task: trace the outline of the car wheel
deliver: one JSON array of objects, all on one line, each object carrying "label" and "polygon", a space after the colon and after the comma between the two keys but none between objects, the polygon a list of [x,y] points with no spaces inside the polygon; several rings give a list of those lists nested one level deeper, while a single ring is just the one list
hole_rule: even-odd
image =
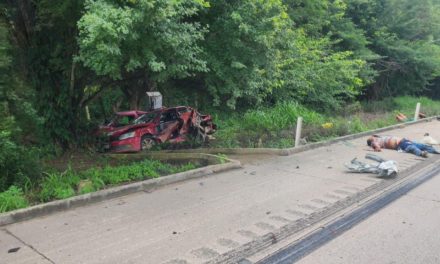
[{"label": "car wheel", "polygon": [[144,135],[141,139],[141,149],[142,151],[149,150],[155,145],[156,145],[156,141],[150,136],[148,135]]}]

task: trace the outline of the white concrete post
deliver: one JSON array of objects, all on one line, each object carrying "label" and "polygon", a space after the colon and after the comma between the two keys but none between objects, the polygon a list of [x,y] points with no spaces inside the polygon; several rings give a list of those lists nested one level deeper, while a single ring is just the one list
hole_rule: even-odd
[{"label": "white concrete post", "polygon": [[298,147],[300,144],[301,135],[302,125],[303,118],[302,117],[298,117],[297,122],[296,132],[295,137],[295,147]]},{"label": "white concrete post", "polygon": [[419,101],[416,106],[415,114],[414,119],[414,121],[417,121],[419,117],[420,109],[420,107],[421,105]]}]

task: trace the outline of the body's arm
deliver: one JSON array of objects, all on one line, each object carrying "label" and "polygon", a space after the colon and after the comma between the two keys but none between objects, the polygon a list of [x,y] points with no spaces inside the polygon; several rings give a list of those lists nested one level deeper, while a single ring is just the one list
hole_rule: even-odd
[{"label": "body's arm", "polygon": [[371,146],[375,152],[380,152],[381,150],[381,148],[378,142],[372,142]]}]

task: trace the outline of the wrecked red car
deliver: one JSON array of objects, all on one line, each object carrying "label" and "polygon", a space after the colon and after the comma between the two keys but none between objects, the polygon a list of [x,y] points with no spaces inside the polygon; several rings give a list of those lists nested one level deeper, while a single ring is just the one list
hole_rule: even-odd
[{"label": "wrecked red car", "polygon": [[107,150],[114,152],[134,152],[151,149],[154,145],[166,142],[173,143],[179,143],[187,140],[188,136],[194,136],[202,141],[206,141],[216,130],[216,125],[214,124],[210,115],[203,115],[191,107],[183,106],[178,107],[164,108],[144,113],[134,120],[131,124],[120,127],[107,132],[108,140]]},{"label": "wrecked red car", "polygon": [[142,115],[148,113],[144,111],[134,110],[133,111],[129,111],[117,112],[111,120],[111,121],[107,122],[106,121],[104,125],[99,126],[98,131],[95,133],[98,135],[104,135],[109,132],[113,131],[119,128],[124,126],[131,125],[133,122],[135,120]]},{"label": "wrecked red car", "polygon": [[134,111],[127,111],[119,112],[115,113],[110,121],[105,121],[103,125],[101,125],[95,130],[94,130],[93,134],[95,138],[95,144],[99,152],[105,152],[109,150],[110,146],[108,139],[108,134],[113,131],[118,129],[132,124],[136,119],[142,115],[148,113],[144,111],[132,110]]}]

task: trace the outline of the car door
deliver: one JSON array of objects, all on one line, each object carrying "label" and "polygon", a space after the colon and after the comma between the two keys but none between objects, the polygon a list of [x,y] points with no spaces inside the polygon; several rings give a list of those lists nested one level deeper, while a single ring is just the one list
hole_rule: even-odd
[{"label": "car door", "polygon": [[161,142],[165,142],[176,134],[179,126],[179,120],[177,112],[174,108],[171,110],[165,111],[161,113],[158,129],[158,133],[157,138],[159,138]]}]

